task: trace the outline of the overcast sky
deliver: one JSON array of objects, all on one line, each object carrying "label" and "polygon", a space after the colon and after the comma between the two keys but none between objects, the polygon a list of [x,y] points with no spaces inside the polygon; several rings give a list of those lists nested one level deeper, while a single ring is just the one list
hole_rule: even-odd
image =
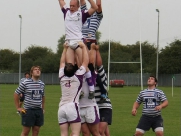
[{"label": "overcast sky", "polygon": [[[122,44],[133,44],[137,41],[147,41],[156,45],[157,41],[158,14],[156,11],[158,8],[160,12],[160,36],[159,41],[160,48],[163,48],[175,39],[181,39],[181,0],[102,0],[102,4],[104,17],[100,26],[99,30],[102,34],[101,41],[104,41],[109,39],[116,41],[118,41]],[[44,46],[50,48],[55,52],[57,48],[58,39],[64,34],[64,25],[63,14],[59,6],[58,0],[0,0],[0,49],[11,49],[19,53],[20,47],[20,20],[19,15],[22,15],[22,40],[21,44],[22,52],[28,47],[32,44]],[[69,5],[69,0],[64,1]]]}]

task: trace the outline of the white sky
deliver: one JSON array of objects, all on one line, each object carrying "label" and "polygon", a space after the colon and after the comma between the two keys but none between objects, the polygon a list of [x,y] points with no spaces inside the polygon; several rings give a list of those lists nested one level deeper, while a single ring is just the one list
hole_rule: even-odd
[{"label": "white sky", "polygon": [[[133,44],[137,41],[147,41],[150,43],[156,44],[157,40],[158,14],[155,9],[160,9],[160,36],[159,40],[160,48],[165,47],[168,43],[172,42],[175,38],[181,39],[181,0],[102,0],[102,4],[104,17],[100,26],[99,30],[102,34],[101,41],[109,40],[109,36],[111,40],[118,41],[122,44]],[[20,51],[20,20],[19,15],[22,15],[22,38],[21,47],[22,52],[28,47],[32,44],[44,46],[50,48],[55,52],[57,48],[58,39],[64,34],[64,25],[63,14],[59,6],[58,0],[0,0],[0,49],[11,49],[18,52]],[[64,1],[69,5],[69,0]]]}]

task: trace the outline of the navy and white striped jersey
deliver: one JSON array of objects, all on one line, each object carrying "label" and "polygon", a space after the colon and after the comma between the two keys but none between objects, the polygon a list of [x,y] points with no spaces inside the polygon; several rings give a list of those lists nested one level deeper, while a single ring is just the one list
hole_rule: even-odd
[{"label": "navy and white striped jersey", "polygon": [[[100,77],[103,84],[103,86],[107,91],[107,77],[103,67],[103,64],[100,68],[99,66],[97,73],[98,71],[98,74]],[[105,102],[101,104],[97,104],[99,108],[100,109],[104,108],[108,108],[112,109],[112,105],[110,100],[108,97]],[[95,94],[96,102],[100,101],[101,95],[101,91],[98,83],[96,82],[95,90]]]},{"label": "navy and white striped jersey", "polygon": [[24,108],[27,109],[33,109],[42,108],[42,98],[44,97],[44,93],[45,85],[41,80],[35,81],[32,80],[34,79],[26,79],[26,80],[22,82],[16,90],[15,93],[19,94],[23,93],[25,98],[24,103]]},{"label": "navy and white striped jersey", "polygon": [[28,78],[23,78],[19,81],[22,82],[26,80],[26,79],[30,79]]},{"label": "navy and white striped jersey", "polygon": [[156,88],[152,90],[146,89],[140,92],[136,101],[137,102],[140,104],[143,103],[143,107],[142,114],[145,115],[152,116],[156,116],[161,115],[161,111],[154,110],[156,109],[154,108],[164,101],[167,100],[166,96],[163,91]]},{"label": "navy and white striped jersey", "polygon": [[[96,40],[96,32],[98,29],[100,25],[101,21],[103,17],[103,16],[102,12],[98,13],[99,12],[95,12],[92,16],[91,14],[91,17],[87,18],[86,22],[83,24],[82,30],[83,38],[87,39]],[[87,10],[86,4],[82,6],[81,5],[81,10]]]}]

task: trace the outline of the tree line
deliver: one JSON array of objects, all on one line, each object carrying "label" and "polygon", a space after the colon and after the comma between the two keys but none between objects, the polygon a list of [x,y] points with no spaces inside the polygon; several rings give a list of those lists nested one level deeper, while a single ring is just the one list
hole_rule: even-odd
[{"label": "tree line", "polygon": [[[25,72],[30,70],[31,66],[38,65],[42,67],[42,73],[58,73],[60,57],[63,49],[63,45],[65,37],[64,34],[58,41],[57,47],[57,51],[55,53],[49,48],[38,45],[32,45],[27,48],[21,55],[21,63],[22,61],[21,72]],[[177,74],[181,73],[181,40],[175,38],[175,40],[159,51],[158,72],[160,74]],[[110,62],[140,62],[140,42],[136,42],[135,44],[129,45],[122,45],[120,42],[112,41],[110,43]],[[157,52],[155,44],[151,44],[147,41],[141,43],[142,53],[142,63],[143,73],[150,73],[155,74],[156,70],[156,66]],[[14,73],[19,72],[19,53],[9,49],[0,49],[0,72]],[[110,73],[140,73],[140,63],[110,63]],[[104,67],[107,73],[108,70],[108,59],[109,41],[99,42],[101,56],[102,56]],[[102,34],[98,32],[97,36],[98,42]]]}]

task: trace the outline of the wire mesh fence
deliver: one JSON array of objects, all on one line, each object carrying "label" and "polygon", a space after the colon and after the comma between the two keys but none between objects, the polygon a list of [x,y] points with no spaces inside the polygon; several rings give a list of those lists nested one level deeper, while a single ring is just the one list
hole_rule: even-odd
[{"label": "wire mesh fence", "polygon": [[[118,80],[120,79],[125,81],[125,85],[128,86],[141,86],[141,74],[139,73],[110,73],[110,79],[108,80]],[[172,86],[172,79],[173,81],[173,86],[181,86],[181,74],[173,74],[175,75],[169,74],[160,74],[158,77],[158,85],[161,86]],[[19,82],[19,73],[0,73],[0,84],[18,84]],[[41,80],[46,84],[50,84],[54,85],[59,84],[59,82],[58,73],[42,73],[40,79]],[[147,84],[147,80],[150,75],[150,73],[143,73],[143,85],[146,86]],[[21,73],[21,77],[24,77],[23,73],[22,75]]]}]

